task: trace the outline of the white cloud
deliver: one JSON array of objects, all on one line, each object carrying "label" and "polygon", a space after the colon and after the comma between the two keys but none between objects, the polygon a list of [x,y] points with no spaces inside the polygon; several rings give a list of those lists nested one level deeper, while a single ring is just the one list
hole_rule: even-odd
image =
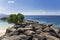
[{"label": "white cloud", "polygon": [[2,13],[6,11],[7,10],[3,7],[0,7],[0,13]]},{"label": "white cloud", "polygon": [[15,1],[11,0],[9,0],[8,3],[15,3]]},{"label": "white cloud", "polygon": [[51,11],[39,10],[32,10],[34,11],[24,12],[20,12],[23,13],[25,15],[60,15],[60,11]]},{"label": "white cloud", "polygon": [[7,9],[3,7],[0,7],[0,15],[1,13],[6,14],[10,14],[10,11]]},{"label": "white cloud", "polygon": [[60,15],[60,11],[52,11],[40,10],[36,10],[26,11],[22,10],[22,11],[13,10],[2,7],[0,7],[0,13],[9,14],[13,14],[13,13],[17,14],[19,12],[25,15]]},{"label": "white cloud", "polygon": [[15,13],[16,15],[16,11],[12,10],[8,8],[2,7],[0,7],[0,15],[1,13],[9,15],[10,14],[14,14]]}]

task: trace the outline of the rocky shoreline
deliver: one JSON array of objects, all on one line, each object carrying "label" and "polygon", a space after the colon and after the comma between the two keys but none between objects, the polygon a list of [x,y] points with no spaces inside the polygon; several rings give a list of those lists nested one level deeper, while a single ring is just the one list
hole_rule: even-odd
[{"label": "rocky shoreline", "polygon": [[9,18],[7,17],[2,17],[4,18],[0,18],[0,20],[7,20]]},{"label": "rocky shoreline", "polygon": [[24,20],[24,22],[23,23],[18,25],[14,25],[13,27],[7,28],[5,35],[1,36],[0,39],[1,40],[60,40],[60,29],[55,28],[52,24],[49,25],[45,24],[41,24],[38,22],[33,21],[29,20]]}]

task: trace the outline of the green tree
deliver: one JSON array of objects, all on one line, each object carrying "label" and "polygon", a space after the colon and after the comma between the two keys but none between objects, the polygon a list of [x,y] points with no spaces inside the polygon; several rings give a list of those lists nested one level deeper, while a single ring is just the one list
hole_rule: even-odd
[{"label": "green tree", "polygon": [[8,23],[14,23],[15,25],[20,24],[22,23],[24,19],[24,15],[20,13],[16,14],[18,15],[14,14],[11,14],[8,18],[8,20],[7,18]]},{"label": "green tree", "polygon": [[20,13],[17,14],[18,22],[18,23],[22,23],[24,19],[24,15]]}]

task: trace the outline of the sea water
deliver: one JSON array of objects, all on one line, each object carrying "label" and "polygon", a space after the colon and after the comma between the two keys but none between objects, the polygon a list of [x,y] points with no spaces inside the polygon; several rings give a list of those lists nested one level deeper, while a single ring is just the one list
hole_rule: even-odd
[{"label": "sea water", "polygon": [[[56,16],[52,15],[53,16],[42,15],[44,16],[40,15],[25,15],[25,17],[24,15],[25,19],[30,20],[38,21],[39,23],[46,24],[52,24],[57,27],[60,27],[60,16]],[[9,24],[8,22],[0,20],[0,27],[9,27],[13,26],[13,24]]]},{"label": "sea water", "polygon": [[10,24],[6,21],[4,21],[0,20],[0,28],[4,28],[11,27],[15,24]]},{"label": "sea water", "polygon": [[40,23],[45,24],[52,24],[57,27],[60,27],[60,16],[54,15],[26,15],[25,18],[26,19],[37,21]]}]

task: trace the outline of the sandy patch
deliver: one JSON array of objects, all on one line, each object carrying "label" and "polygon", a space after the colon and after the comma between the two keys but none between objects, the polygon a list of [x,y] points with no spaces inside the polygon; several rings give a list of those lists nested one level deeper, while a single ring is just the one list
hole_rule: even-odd
[{"label": "sandy patch", "polygon": [[0,36],[3,36],[5,33],[7,28],[0,28]]}]

